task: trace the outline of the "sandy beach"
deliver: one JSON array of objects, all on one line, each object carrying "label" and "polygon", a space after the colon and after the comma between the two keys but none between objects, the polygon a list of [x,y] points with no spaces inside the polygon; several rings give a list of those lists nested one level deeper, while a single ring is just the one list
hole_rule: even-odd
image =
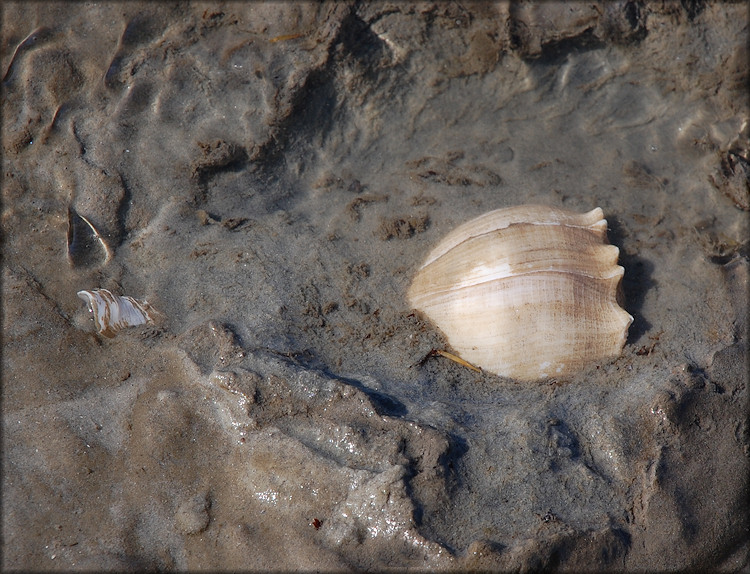
[{"label": "sandy beach", "polygon": [[[370,2],[84,3],[11,1],[2,4],[2,490],[3,571],[84,570],[341,571],[345,570],[658,571],[687,569],[748,572],[750,551],[747,316],[750,255],[750,123],[747,7],[742,3],[658,2]],[[429,251],[454,228],[490,210],[529,203],[585,212],[601,206],[622,267],[624,306],[634,319],[621,355],[566,377],[528,383],[467,368],[432,351],[452,350],[444,334],[407,303],[406,289]],[[103,337],[78,292],[100,289],[148,303],[153,320]]]}]

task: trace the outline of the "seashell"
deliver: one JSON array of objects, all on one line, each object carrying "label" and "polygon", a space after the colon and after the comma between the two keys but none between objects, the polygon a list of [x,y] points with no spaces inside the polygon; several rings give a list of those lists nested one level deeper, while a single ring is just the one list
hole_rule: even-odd
[{"label": "seashell", "polygon": [[617,303],[624,269],[617,264],[619,249],[607,242],[607,224],[600,207],[583,214],[545,206],[523,205],[489,212],[460,226],[450,233],[435,247],[416,274],[408,292],[409,304],[425,314],[443,331],[452,347],[462,358],[495,374],[525,381],[566,376],[593,363],[618,356],[625,344],[628,328],[634,319]]},{"label": "seashell", "polygon": [[108,246],[92,223],[85,217],[69,207],[68,212],[67,253],[68,262],[74,267],[92,267],[106,263],[110,260],[112,255]]},{"label": "seashell", "polygon": [[96,289],[91,291],[82,290],[77,293],[78,297],[87,302],[89,310],[93,315],[96,327],[101,335],[111,338],[121,329],[155,322],[157,313],[146,300],[140,302],[128,296],[116,296],[106,289]]}]

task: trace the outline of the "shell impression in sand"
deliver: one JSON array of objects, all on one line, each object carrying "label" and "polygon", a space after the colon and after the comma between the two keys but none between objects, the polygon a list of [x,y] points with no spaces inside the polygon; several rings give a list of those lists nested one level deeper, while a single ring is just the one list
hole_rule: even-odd
[{"label": "shell impression in sand", "polygon": [[429,255],[417,273],[407,294],[410,304],[427,315],[445,334],[451,346],[466,360],[496,374],[526,381],[567,376],[584,367],[619,355],[626,340],[628,329],[633,319],[617,302],[624,269],[617,264],[619,249],[606,241],[607,224],[600,207],[583,214],[545,206],[523,205],[489,212],[460,226],[445,237]]},{"label": "shell impression in sand", "polygon": [[78,297],[86,302],[94,318],[95,324],[100,334],[111,339],[120,330],[124,328],[141,325],[154,322],[157,314],[147,301],[138,301],[131,297],[115,295],[106,289],[96,289],[91,291],[83,290],[77,293]]}]

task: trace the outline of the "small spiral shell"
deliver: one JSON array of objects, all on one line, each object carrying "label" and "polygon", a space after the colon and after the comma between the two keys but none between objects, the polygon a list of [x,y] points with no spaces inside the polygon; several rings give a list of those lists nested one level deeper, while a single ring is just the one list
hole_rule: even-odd
[{"label": "small spiral shell", "polygon": [[110,338],[114,337],[117,332],[122,329],[154,322],[157,314],[147,301],[140,302],[128,296],[121,296],[115,295],[106,289],[96,289],[91,291],[83,290],[77,293],[78,297],[86,302],[90,311],[93,315],[96,327],[101,335]]}]

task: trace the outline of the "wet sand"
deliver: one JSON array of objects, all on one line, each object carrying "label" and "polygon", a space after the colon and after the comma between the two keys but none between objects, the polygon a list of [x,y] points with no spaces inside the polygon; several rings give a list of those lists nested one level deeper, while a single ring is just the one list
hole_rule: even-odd
[{"label": "wet sand", "polygon": [[[747,571],[749,555],[747,373],[749,111],[746,7],[740,3],[543,3],[530,5],[370,3],[88,4],[7,2],[2,6],[3,302],[3,570],[297,570],[469,569],[598,571],[700,569]],[[433,246],[454,227],[488,210],[535,202],[578,211],[602,207],[624,271],[625,308],[635,317],[622,355],[568,378],[529,384],[470,370],[429,352],[449,348],[440,331],[408,306],[405,293],[413,274]],[[101,337],[77,291],[101,288],[150,302],[159,320]]]}]

